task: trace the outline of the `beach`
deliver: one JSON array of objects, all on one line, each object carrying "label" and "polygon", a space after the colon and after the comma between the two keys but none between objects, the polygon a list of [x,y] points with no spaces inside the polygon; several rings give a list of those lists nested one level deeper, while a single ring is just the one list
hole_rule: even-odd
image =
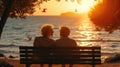
[{"label": "beach", "polygon": [[[13,65],[15,66],[13,67],[25,67],[25,64],[20,64],[20,61],[18,60],[8,59],[10,60],[6,60],[7,62]],[[99,65],[94,66],[97,67],[120,67],[120,63],[103,63]],[[91,67],[91,65],[85,64],[74,64],[73,67]],[[51,67],[62,67],[61,64],[56,65],[58,64],[53,64],[53,66]],[[31,67],[40,67],[40,65],[38,64],[32,64]],[[47,63],[46,65],[45,63],[44,67],[48,67]],[[67,65],[66,63],[66,67],[69,67],[68,63]]]},{"label": "beach", "polygon": [[[8,58],[10,57],[3,56],[5,57],[0,57],[0,65],[2,61],[3,63],[4,61],[10,64],[11,65],[13,65],[15,67],[26,67],[26,65],[24,64],[20,64],[20,57]],[[116,60],[112,60],[112,63],[110,62],[102,62],[102,63],[95,66],[96,67],[120,67],[120,62],[113,62],[114,61]],[[92,67],[92,65],[86,64],[74,64],[73,67]],[[62,65],[60,64],[53,64],[52,67],[62,67]],[[32,64],[31,67],[40,67],[40,65],[38,64]],[[44,64],[44,67],[48,67],[48,64]],[[69,67],[69,64],[66,64],[66,67]],[[115,58],[115,57],[114,56],[114,58]]]}]

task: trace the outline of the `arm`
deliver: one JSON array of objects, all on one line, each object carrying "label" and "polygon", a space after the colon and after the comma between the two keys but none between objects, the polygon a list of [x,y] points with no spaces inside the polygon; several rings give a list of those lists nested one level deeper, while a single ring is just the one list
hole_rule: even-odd
[{"label": "arm", "polygon": [[33,46],[37,46],[38,42],[38,38],[36,36],[34,40]]},{"label": "arm", "polygon": [[75,46],[77,46],[77,44],[75,40],[73,40],[74,47]]}]

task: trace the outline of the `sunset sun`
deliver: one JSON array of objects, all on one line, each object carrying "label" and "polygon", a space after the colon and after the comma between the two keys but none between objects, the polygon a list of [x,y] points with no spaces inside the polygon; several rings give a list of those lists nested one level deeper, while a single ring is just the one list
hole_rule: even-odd
[{"label": "sunset sun", "polygon": [[82,0],[81,4],[80,8],[81,6],[81,11],[86,12],[87,12],[96,4],[94,0]]},{"label": "sunset sun", "polygon": [[83,12],[81,13],[86,13],[90,11],[91,8],[95,6],[96,2],[97,1],[91,0],[83,0],[79,3],[81,4],[76,4],[75,6],[75,3],[73,7],[80,13]]},{"label": "sunset sun", "polygon": [[[40,6],[44,8],[40,8],[42,9],[47,8],[46,12],[42,13],[39,13],[42,11],[37,7],[36,6],[36,11],[38,11],[34,14],[39,15],[39,14],[42,15],[60,15],[62,13],[67,12],[71,12],[84,13],[88,13],[92,7],[94,7],[97,3],[97,1],[93,0],[74,0],[72,3],[71,0],[66,1],[62,0],[59,2],[57,2],[53,0],[46,2],[42,5]],[[79,1],[81,2],[78,2]]]}]

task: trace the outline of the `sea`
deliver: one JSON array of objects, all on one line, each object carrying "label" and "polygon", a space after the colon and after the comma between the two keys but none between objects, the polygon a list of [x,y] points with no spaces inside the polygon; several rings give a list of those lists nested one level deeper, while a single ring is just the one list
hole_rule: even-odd
[{"label": "sea", "polygon": [[95,25],[90,21],[89,17],[84,15],[85,16],[76,16],[78,17],[72,16],[27,16],[26,19],[14,18],[8,18],[6,23],[4,27],[4,28],[0,41],[0,54],[5,54],[7,56],[13,55],[14,56],[19,56],[19,46],[33,46],[34,38],[37,36],[41,36],[40,31],[40,27],[45,24],[53,24],[54,26],[54,33],[52,39],[56,40],[56,39],[60,38],[59,33],[59,27],[62,26],[66,26],[70,28],[71,32],[69,37],[75,40],[76,41],[78,46],[101,46],[102,50],[101,49],[102,55],[103,59],[104,58],[108,56],[112,56],[117,53],[120,53],[120,30],[116,30],[112,33],[111,34],[103,30],[99,31],[95,30]]}]

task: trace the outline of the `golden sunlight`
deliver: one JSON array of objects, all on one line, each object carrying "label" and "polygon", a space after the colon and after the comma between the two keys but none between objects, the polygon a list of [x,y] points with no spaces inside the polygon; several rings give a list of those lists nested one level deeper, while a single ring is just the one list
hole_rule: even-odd
[{"label": "golden sunlight", "polygon": [[82,0],[81,2],[77,7],[77,8],[81,14],[81,12],[84,13],[88,13],[92,7],[94,7],[97,3],[97,1],[91,0]]},{"label": "golden sunlight", "polygon": [[52,0],[50,1],[46,2],[40,6],[45,8],[40,8],[42,9],[46,8],[46,12],[42,13],[40,9],[37,7],[36,8],[36,13],[35,11],[34,15],[60,15],[61,13],[68,12],[74,12],[75,11],[77,13],[88,13],[92,7],[94,7],[98,2],[99,1],[89,0],[81,0],[79,4],[77,1],[78,0],[76,0],[73,2],[72,2],[68,0],[67,2],[63,0],[60,1],[59,3],[54,0]]},{"label": "golden sunlight", "polygon": [[[97,36],[93,34],[96,34],[93,32],[94,28],[91,22],[82,22],[82,25],[81,23],[80,27],[83,31],[78,32],[82,35],[84,35],[85,39],[82,40],[90,40],[94,39],[95,36],[97,39]],[[78,45],[81,46],[93,46],[95,44],[92,42],[82,42]]]},{"label": "golden sunlight", "polygon": [[[95,28],[94,23],[93,25],[92,21],[90,21],[90,19],[86,16],[85,20],[84,18],[82,22],[81,20],[79,27],[79,30],[83,30],[81,31],[76,31],[79,32],[81,36],[84,36],[84,39],[78,39],[80,40],[84,40],[82,41],[79,43],[78,42],[78,46],[93,46],[97,43],[95,42],[89,42],[89,40],[93,40],[98,38],[98,36],[96,32],[94,32]],[[85,41],[85,42],[84,43],[84,41]],[[87,43],[87,41],[88,41],[88,42]]]}]

